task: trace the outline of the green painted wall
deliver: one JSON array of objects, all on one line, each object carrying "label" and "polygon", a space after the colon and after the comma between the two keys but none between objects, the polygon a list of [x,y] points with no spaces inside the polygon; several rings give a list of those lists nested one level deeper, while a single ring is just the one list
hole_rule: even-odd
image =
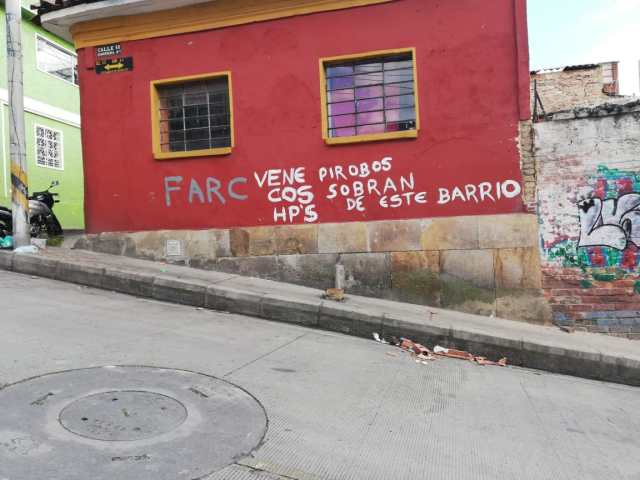
[{"label": "green painted wall", "polygon": [[[56,205],[54,210],[65,230],[84,229],[84,212],[83,207],[84,195],[82,163],[80,148],[80,129],[33,114],[25,113],[26,143],[28,166],[29,190],[34,191],[43,190],[54,180],[58,180],[61,185],[53,190],[60,193],[60,203]],[[61,131],[63,135],[63,151],[64,171],[42,167],[37,165],[35,159],[35,128],[37,124]],[[7,175],[0,175],[0,204],[10,207],[10,178],[8,174],[10,166],[8,138],[8,106],[2,105],[2,123],[0,127],[0,131],[4,130],[5,138],[4,145],[0,144],[0,164]]]},{"label": "green painted wall", "polygon": [[[45,189],[53,179],[61,182],[55,191],[59,192],[61,203],[56,205],[55,211],[64,229],[84,229],[84,213],[83,208],[84,194],[80,128],[48,117],[46,112],[26,112],[25,119],[29,188],[31,192]],[[37,69],[36,54],[36,35],[40,35],[73,52],[71,45],[36,26],[23,17],[22,32],[24,67],[24,85],[25,97],[41,102],[46,105],[79,115],[80,108],[79,88],[71,83]],[[63,135],[63,147],[64,171],[37,166],[35,158],[35,124],[61,131]],[[8,107],[0,100],[0,135],[5,139],[0,138],[0,204],[10,206],[10,190],[8,130]],[[5,12],[0,3],[0,94],[7,88],[6,73]]]}]

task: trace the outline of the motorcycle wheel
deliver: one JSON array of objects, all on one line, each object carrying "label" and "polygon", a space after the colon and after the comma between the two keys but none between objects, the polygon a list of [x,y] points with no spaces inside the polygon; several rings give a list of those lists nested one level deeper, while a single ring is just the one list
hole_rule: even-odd
[{"label": "motorcycle wheel", "polygon": [[63,232],[62,228],[59,222],[55,216],[48,218],[47,221],[46,228],[47,234],[50,238],[60,236],[64,233]]},{"label": "motorcycle wheel", "polygon": [[32,217],[30,220],[30,233],[31,237],[36,238],[40,238],[42,234],[46,232],[46,228],[42,220],[43,220],[41,216],[36,217]]}]

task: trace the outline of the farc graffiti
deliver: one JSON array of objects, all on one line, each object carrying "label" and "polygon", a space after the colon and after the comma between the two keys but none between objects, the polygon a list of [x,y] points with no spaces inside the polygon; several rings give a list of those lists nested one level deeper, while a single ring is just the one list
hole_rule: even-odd
[{"label": "farc graffiti", "polygon": [[588,271],[598,280],[614,280],[638,271],[640,260],[640,177],[637,173],[600,166],[596,175],[588,180],[588,193],[576,203],[580,230],[578,240],[564,239],[546,248],[547,257],[553,259],[561,260],[564,267],[577,267]]}]

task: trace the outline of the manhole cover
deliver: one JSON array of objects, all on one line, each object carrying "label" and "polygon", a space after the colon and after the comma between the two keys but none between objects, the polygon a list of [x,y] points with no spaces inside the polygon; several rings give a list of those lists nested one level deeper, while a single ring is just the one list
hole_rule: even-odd
[{"label": "manhole cover", "polygon": [[258,446],[266,432],[267,420],[264,410],[255,398],[240,388],[219,379],[188,371],[142,367],[102,367],[46,375],[0,389],[0,479],[40,480],[44,473],[49,480],[113,480],[189,480],[203,478],[245,456]]},{"label": "manhole cover", "polygon": [[153,437],[172,431],[184,422],[187,417],[187,411],[183,404],[177,400],[168,396],[151,392],[133,391],[113,391],[88,396],[80,399],[67,406],[60,414],[60,423],[68,430],[76,434],[92,439],[108,441],[133,441]]}]

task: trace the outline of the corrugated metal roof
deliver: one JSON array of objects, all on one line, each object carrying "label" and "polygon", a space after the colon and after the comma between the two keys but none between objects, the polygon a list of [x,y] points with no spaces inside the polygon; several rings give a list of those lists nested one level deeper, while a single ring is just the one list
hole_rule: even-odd
[{"label": "corrugated metal roof", "polygon": [[599,67],[599,64],[585,64],[581,65],[576,65],[554,68],[549,68],[531,71],[531,74],[537,74],[554,73],[566,71],[589,70]]},{"label": "corrugated metal roof", "polygon": [[573,65],[555,68],[551,68],[536,70],[529,72],[533,75],[535,74],[556,73],[566,71],[589,70],[597,68],[602,65],[609,64],[615,64],[620,63],[617,61],[612,61],[608,62],[602,62],[593,64],[589,64]]}]

